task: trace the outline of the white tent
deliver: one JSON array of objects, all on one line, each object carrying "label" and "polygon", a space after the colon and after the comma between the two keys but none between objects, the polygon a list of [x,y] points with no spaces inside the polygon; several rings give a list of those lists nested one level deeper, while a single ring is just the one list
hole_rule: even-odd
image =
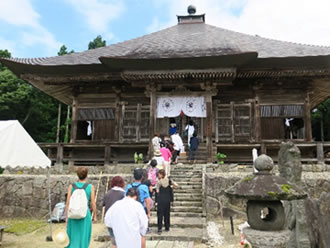
[{"label": "white tent", "polygon": [[0,167],[10,167],[14,168],[18,166],[25,167],[31,167],[46,168],[51,166],[51,161],[44,153],[22,126],[17,120],[10,120],[8,121],[0,121],[0,142],[1,146],[0,153]]},{"label": "white tent", "polygon": [[[50,185],[50,173],[51,161],[44,153],[27,132],[20,123],[16,120],[9,120],[7,121],[0,121],[0,142],[1,146],[0,153],[0,167],[4,168],[9,167],[14,168],[19,166],[23,167],[48,168],[47,178],[48,176],[48,189],[49,211],[50,216],[51,214],[51,208]],[[50,238],[52,235],[52,226],[50,221]],[[48,241],[52,239],[47,237]]]}]

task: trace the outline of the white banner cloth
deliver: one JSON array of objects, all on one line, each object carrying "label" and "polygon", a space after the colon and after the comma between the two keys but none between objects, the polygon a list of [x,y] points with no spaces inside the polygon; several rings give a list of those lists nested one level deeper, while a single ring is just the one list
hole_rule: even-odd
[{"label": "white banner cloth", "polygon": [[170,117],[175,117],[180,115],[181,111],[186,115],[190,117],[198,117],[205,118],[206,116],[206,110],[205,97],[201,96],[202,97],[158,97],[157,100],[157,118]]}]

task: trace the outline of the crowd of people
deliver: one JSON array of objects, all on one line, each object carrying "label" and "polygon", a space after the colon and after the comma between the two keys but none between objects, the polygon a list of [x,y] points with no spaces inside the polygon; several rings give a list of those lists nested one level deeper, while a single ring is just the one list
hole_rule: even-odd
[{"label": "crowd of people", "polygon": [[[176,130],[176,125],[170,125],[170,137],[166,136],[162,138],[156,133],[152,139],[153,151],[153,158],[146,164],[145,169],[139,168],[134,169],[133,176],[134,180],[125,186],[125,182],[123,178],[119,176],[113,177],[110,184],[110,190],[104,195],[103,205],[105,212],[104,223],[108,229],[112,244],[112,247],[125,248],[145,248],[146,244],[145,235],[152,230],[149,227],[152,207],[157,210],[157,231],[160,236],[162,232],[164,223],[165,231],[170,231],[170,215],[171,203],[174,199],[173,189],[179,185],[171,179],[171,164],[177,164],[180,153],[184,151],[184,145],[182,139]],[[66,206],[66,220],[67,234],[69,238],[69,243],[68,248],[88,248],[90,242],[92,230],[92,221],[96,222],[96,214],[95,193],[94,186],[86,182],[88,171],[87,167],[81,167],[77,169],[78,181],[68,187]],[[185,128],[189,149],[189,160],[192,162],[196,161],[199,142],[194,124],[191,120]],[[76,211],[81,213],[81,209],[76,210],[72,210],[73,201],[77,201],[78,198],[72,199],[76,190],[84,190],[87,198],[88,208],[82,217],[71,217],[68,213]]]},{"label": "crowd of people", "polygon": [[[105,212],[104,222],[108,230],[111,241],[113,247],[123,248],[128,247],[137,248],[146,247],[145,235],[151,231],[149,224],[151,216],[151,208],[157,209],[157,231],[161,236],[164,222],[165,231],[170,231],[170,208],[174,198],[172,189],[179,186],[171,179],[167,177],[164,169],[157,169],[157,160],[152,160],[149,167],[146,169],[138,168],[134,169],[133,176],[134,180],[125,186],[125,182],[123,178],[119,176],[113,177],[110,183],[110,190],[104,195],[103,205]],[[92,222],[96,221],[96,213],[95,193],[94,186],[86,182],[88,171],[87,167],[81,167],[77,169],[78,181],[68,188],[66,207],[66,223],[67,233],[69,240],[68,248],[85,248],[89,247],[92,231]],[[84,190],[87,197],[88,207],[85,215],[81,218],[70,218],[70,207],[73,200],[74,191],[78,189]]]}]

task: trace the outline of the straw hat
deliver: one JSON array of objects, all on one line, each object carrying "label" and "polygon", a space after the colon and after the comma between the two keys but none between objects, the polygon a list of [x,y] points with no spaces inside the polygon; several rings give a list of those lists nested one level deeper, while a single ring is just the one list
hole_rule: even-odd
[{"label": "straw hat", "polygon": [[53,232],[52,237],[54,242],[59,245],[63,247],[64,247],[68,246],[70,242],[66,230],[62,229],[57,229],[57,230]]},{"label": "straw hat", "polygon": [[154,151],[154,156],[161,156],[161,153],[159,149],[158,149]]}]

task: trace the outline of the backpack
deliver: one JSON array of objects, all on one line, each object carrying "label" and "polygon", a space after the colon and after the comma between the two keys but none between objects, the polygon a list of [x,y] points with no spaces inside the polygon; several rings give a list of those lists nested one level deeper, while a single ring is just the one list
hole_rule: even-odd
[{"label": "backpack", "polygon": [[142,201],[141,201],[140,197],[140,193],[138,189],[139,187],[140,186],[143,184],[141,182],[140,184],[133,186],[133,184],[130,184],[132,188],[133,188],[137,189],[138,194],[137,197],[138,201],[144,206],[144,202]]},{"label": "backpack", "polygon": [[158,168],[154,167],[155,168],[149,168],[148,173],[148,178],[150,181],[152,186],[155,186],[157,182],[157,180]]},{"label": "backpack", "polygon": [[83,188],[79,188],[75,185],[77,184],[72,184],[72,186],[74,190],[70,198],[70,200],[68,210],[68,218],[75,219],[80,219],[85,218],[87,214],[88,204],[87,195],[85,190],[88,186],[90,184],[85,183],[82,187]]},{"label": "backpack", "polygon": [[51,219],[48,221],[57,222],[57,223],[60,222],[65,221],[66,216],[65,215],[65,202],[59,202],[61,203],[57,203],[54,208],[52,212]]}]

